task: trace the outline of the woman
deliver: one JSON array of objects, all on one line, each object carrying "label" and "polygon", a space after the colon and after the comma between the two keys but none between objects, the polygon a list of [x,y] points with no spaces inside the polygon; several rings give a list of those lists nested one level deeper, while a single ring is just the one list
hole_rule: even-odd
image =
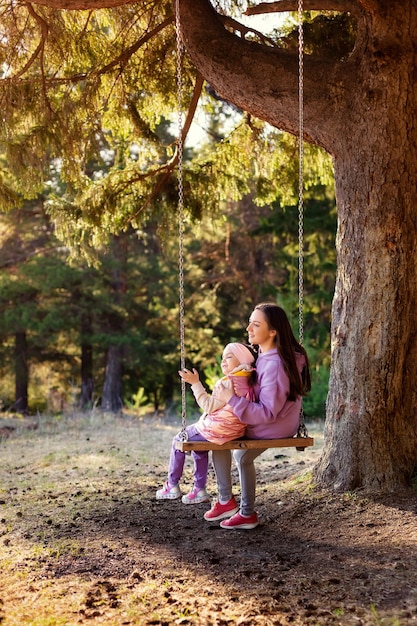
[{"label": "woman", "polygon": [[[249,319],[247,330],[250,344],[259,346],[259,354],[256,364],[258,380],[255,389],[256,403],[236,396],[230,389],[223,388],[218,394],[218,398],[229,404],[235,413],[246,426],[246,437],[253,439],[265,439],[290,437],[296,434],[299,424],[302,397],[310,391],[311,383],[308,359],[305,349],[297,342],[284,310],[274,303],[261,303],[256,306]],[[204,516],[207,521],[223,520],[220,524],[222,528],[251,529],[258,525],[258,517],[255,511],[256,475],[254,460],[266,449],[235,450],[234,457],[238,468],[241,490],[240,512],[232,493],[231,470],[231,454],[229,450],[213,451],[212,457],[218,483],[219,499]]]}]

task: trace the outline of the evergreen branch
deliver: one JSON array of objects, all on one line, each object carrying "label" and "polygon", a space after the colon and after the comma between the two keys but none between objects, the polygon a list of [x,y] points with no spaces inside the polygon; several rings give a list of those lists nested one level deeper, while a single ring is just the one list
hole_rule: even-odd
[{"label": "evergreen branch", "polygon": [[115,67],[120,66],[121,71],[133,54],[139,50],[144,44],[174,21],[173,16],[167,18],[157,26],[145,34],[144,36],[131,46],[122,52],[121,54],[108,64],[100,69],[96,74],[101,75],[111,70]]},{"label": "evergreen branch", "polygon": [[[178,143],[177,144],[175,154],[169,162],[159,169],[159,171],[165,170],[163,174],[142,206],[131,216],[130,220],[135,219],[140,213],[144,211],[155,198],[165,183],[171,175],[179,160]],[[191,126],[201,93],[204,82],[204,79],[200,73],[198,73],[192,96],[182,131],[182,144],[184,144]]]},{"label": "evergreen branch", "polygon": [[[30,58],[23,67],[17,74],[13,76],[14,79],[18,79],[30,68],[39,55],[43,59],[45,44],[48,35],[49,29],[47,22],[34,10],[32,4],[28,3],[25,3],[30,14],[37,21],[40,26],[41,30],[41,38],[39,43],[36,49]],[[43,63],[41,63],[42,69],[43,74]]]},{"label": "evergreen branch", "polygon": [[[87,79],[92,75],[102,75],[119,66],[121,72],[124,67],[132,56],[135,53],[147,42],[175,20],[172,16],[166,19],[142,37],[135,43],[124,51],[109,63],[96,71],[81,73],[66,77],[55,77],[50,79],[46,79],[44,73],[43,63],[41,64],[43,87],[44,93],[46,82],[50,85],[78,83]],[[43,58],[45,44],[49,29],[47,22],[38,14],[34,10],[32,4],[26,3],[29,12],[40,25],[42,34],[41,40],[32,56],[18,73],[12,76],[6,78],[1,81],[8,82],[18,79],[27,72],[39,55]]]}]

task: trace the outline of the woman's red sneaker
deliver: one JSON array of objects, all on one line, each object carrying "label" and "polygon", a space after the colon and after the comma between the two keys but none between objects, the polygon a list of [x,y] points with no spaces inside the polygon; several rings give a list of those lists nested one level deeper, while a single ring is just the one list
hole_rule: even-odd
[{"label": "woman's red sneaker", "polygon": [[253,513],[250,517],[243,516],[238,512],[229,519],[224,520],[220,524],[221,528],[232,529],[252,529],[256,527],[259,523],[258,517],[256,513]]},{"label": "woman's red sneaker", "polygon": [[211,509],[204,514],[204,518],[208,521],[214,521],[222,519],[227,518],[235,514],[239,509],[239,507],[234,497],[233,497],[225,504],[221,504],[217,501]]}]

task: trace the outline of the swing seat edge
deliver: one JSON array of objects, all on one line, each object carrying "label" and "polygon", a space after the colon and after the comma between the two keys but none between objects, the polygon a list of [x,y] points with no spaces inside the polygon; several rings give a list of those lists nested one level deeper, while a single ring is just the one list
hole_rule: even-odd
[{"label": "swing seat edge", "polygon": [[247,449],[266,449],[271,448],[294,447],[299,451],[304,451],[306,447],[314,446],[314,438],[310,437],[289,437],[291,438],[271,439],[249,439],[233,440],[220,445],[205,441],[196,441],[190,442],[176,441],[176,449],[184,452],[197,451]]}]

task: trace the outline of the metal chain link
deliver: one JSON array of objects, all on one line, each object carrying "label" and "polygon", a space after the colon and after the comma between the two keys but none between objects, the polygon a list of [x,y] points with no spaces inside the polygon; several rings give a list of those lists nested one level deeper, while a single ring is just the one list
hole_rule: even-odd
[{"label": "metal chain link", "polygon": [[[185,316],[184,293],[184,196],[183,173],[183,84],[182,66],[184,49],[182,42],[180,31],[179,0],[176,0],[176,17],[175,21],[176,31],[176,63],[177,85],[177,109],[178,137],[177,142],[178,164],[178,218],[179,240],[178,258],[179,274],[179,315],[180,337],[180,369],[185,369]],[[180,435],[181,440],[184,441],[188,438],[185,431],[186,425],[186,386],[185,382],[181,377],[181,417],[182,429]]]}]

